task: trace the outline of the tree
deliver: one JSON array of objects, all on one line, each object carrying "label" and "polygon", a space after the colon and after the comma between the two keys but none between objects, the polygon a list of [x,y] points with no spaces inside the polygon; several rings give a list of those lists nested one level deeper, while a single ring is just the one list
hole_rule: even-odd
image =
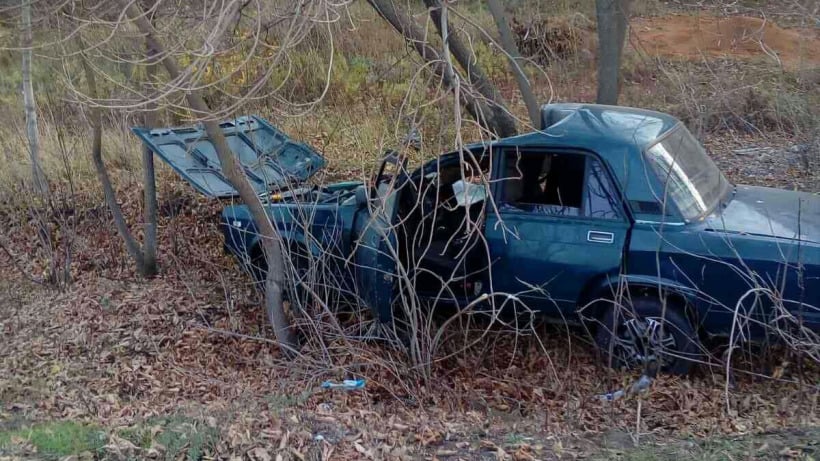
[{"label": "tree", "polygon": [[40,163],[39,152],[39,139],[37,113],[32,80],[32,48],[33,42],[31,18],[31,0],[22,0],[21,11],[23,31],[22,36],[22,87],[26,125],[26,130],[29,148],[29,154],[32,167],[32,180],[36,191],[44,198],[48,193],[48,184],[43,170]]},{"label": "tree", "polygon": [[511,72],[515,75],[520,92],[527,108],[531,123],[536,129],[540,128],[540,110],[538,104],[528,80],[522,68],[518,62],[521,58],[520,54],[514,40],[505,14],[498,0],[487,0],[490,11],[496,23],[500,36],[501,44],[509,60]]},{"label": "tree", "polygon": [[[102,156],[102,110],[98,107],[92,107],[90,113],[90,122],[92,126],[92,162],[103,189],[104,199],[110,211],[118,233],[123,240],[129,255],[132,259],[139,274],[146,277],[152,277],[157,274],[156,249],[157,207],[155,177],[152,151],[143,148],[142,159],[144,174],[144,243],[142,247],[129,228],[117,199],[116,194]],[[82,65],[87,81],[90,98],[97,99],[98,93],[95,76],[85,57],[81,54]],[[143,116],[147,127],[154,125],[154,111],[152,106]],[[146,45],[146,59],[151,63],[157,54],[149,45]],[[154,63],[148,65],[148,79],[152,78]],[[86,48],[79,34],[76,38],[82,50]]]},{"label": "tree", "polygon": [[[93,165],[103,189],[104,199],[112,215],[117,231],[123,239],[128,253],[134,261],[138,270],[142,274],[145,268],[143,251],[129,229],[122,210],[116,198],[116,193],[113,187],[102,157],[102,111],[100,107],[92,107],[89,116],[92,129],[92,147],[91,152]],[[88,86],[89,97],[96,100],[98,91],[95,76],[86,58],[81,54],[82,63]],[[78,35],[78,41],[83,49],[85,47],[82,41]]]},{"label": "tree", "polygon": [[631,0],[596,0],[596,9],[598,36],[598,78],[597,103],[615,105],[617,104],[620,90],[620,65],[626,34],[629,11]]},{"label": "tree", "polygon": [[[486,130],[499,137],[507,137],[517,134],[514,120],[505,106],[499,92],[486,76],[469,51],[459,40],[457,35],[447,34],[446,48],[450,50],[468,74],[467,82],[474,83],[470,87],[458,92],[459,98],[469,114]],[[406,12],[396,8],[393,0],[368,0],[369,4],[412,46],[425,62],[429,63],[435,75],[441,78],[447,88],[456,88],[460,76],[447,65],[444,58],[428,43],[425,34]],[[432,7],[431,16],[441,9],[438,1],[427,2]],[[440,34],[442,33],[441,15],[432,17]]]},{"label": "tree", "polygon": [[[218,122],[212,117],[212,113],[199,90],[189,87],[184,90],[186,100],[191,110],[201,121],[215,149],[225,176],[231,184],[239,193],[241,199],[248,207],[252,215],[261,240],[268,268],[265,285],[265,301],[268,317],[280,346],[287,352],[295,351],[296,341],[283,307],[283,293],[285,269],[281,238],[269,218],[258,196],[246,177],[242,167],[232,152]],[[153,50],[171,79],[177,81],[181,79],[182,73],[176,59],[172,55],[164,53],[164,49],[154,33],[154,29],[144,14],[136,4],[126,2],[127,15],[144,37],[149,49]]]},{"label": "tree", "polygon": [[[156,251],[157,245],[157,206],[155,174],[153,153],[147,146],[143,146],[142,156],[144,199],[144,208],[143,212],[144,220],[144,246],[143,273],[147,276],[153,276],[158,272]],[[147,84],[151,84],[156,71],[156,62],[157,52],[146,42],[146,57],[148,64],[146,70]],[[149,108],[145,112],[143,116],[144,127],[151,128],[156,127],[156,103],[151,103]]]}]

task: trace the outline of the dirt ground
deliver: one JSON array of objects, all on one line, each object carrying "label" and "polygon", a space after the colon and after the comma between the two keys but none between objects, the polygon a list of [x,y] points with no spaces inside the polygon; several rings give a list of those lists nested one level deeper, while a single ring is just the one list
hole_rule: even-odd
[{"label": "dirt ground", "polygon": [[770,60],[790,70],[820,66],[820,28],[783,28],[771,21],[755,17],[737,16],[719,17],[696,15],[678,15],[674,16],[639,18],[631,22],[632,44],[650,55],[695,60],[718,57],[730,57],[734,59],[757,59]]}]

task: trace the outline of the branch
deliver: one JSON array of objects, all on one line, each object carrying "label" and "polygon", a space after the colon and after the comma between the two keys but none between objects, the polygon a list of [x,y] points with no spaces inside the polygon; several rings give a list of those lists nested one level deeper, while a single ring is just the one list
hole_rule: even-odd
[{"label": "branch", "polygon": [[[393,0],[368,0],[368,2],[380,16],[384,19],[411,44],[424,61],[430,64],[435,75],[439,77],[448,88],[452,88],[456,85],[452,78],[458,78],[457,74],[450,78],[442,58],[428,43],[423,32],[406,12],[398,10],[393,4]],[[461,93],[462,102],[469,113],[482,127],[500,137],[507,136],[507,132],[495,123],[492,112],[484,101],[466,91]]]},{"label": "branch", "polygon": [[522,68],[518,63],[521,58],[519,51],[512,37],[511,31],[502,7],[497,0],[487,0],[489,8],[499,31],[501,44],[509,60],[510,68],[516,79],[518,84],[519,90],[526,105],[531,122],[535,129],[540,129],[540,109],[528,79]]},{"label": "branch", "polygon": [[474,55],[464,43],[448,21],[443,22],[442,13],[442,6],[440,0],[425,0],[425,4],[428,8],[430,16],[440,35],[444,39],[443,26],[447,27],[448,31],[446,40],[449,50],[466,73],[468,82],[484,97],[488,100],[488,106],[492,112],[494,121],[500,137],[508,137],[517,134],[517,130],[514,119],[510,114],[506,106],[506,101],[477,62]]},{"label": "branch", "polygon": [[[124,241],[127,251],[136,264],[139,273],[143,274],[145,269],[143,252],[139,244],[135,239],[129,229],[121,208],[116,199],[116,194],[102,158],[101,136],[102,130],[102,113],[100,107],[90,107],[90,121],[93,129],[92,146],[92,158],[95,169],[103,188],[104,198],[112,214],[116,229]],[[88,86],[90,99],[97,99],[97,90],[96,79],[84,53],[80,53],[80,57]],[[78,40],[81,45],[81,49],[85,49],[79,36]]]}]

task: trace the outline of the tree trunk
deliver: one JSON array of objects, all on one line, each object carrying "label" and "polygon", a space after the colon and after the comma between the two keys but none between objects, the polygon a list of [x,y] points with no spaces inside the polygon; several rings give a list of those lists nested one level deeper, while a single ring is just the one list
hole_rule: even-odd
[{"label": "tree trunk", "polygon": [[[153,152],[144,144],[142,152],[143,178],[144,188],[144,207],[143,211],[144,217],[144,273],[148,278],[158,273],[156,252],[157,246],[157,206],[156,187]],[[156,71],[156,59],[157,53],[146,42],[146,54],[148,65],[146,71],[146,79],[149,86],[153,81]],[[144,114],[143,119],[144,126],[149,129],[156,127],[156,106],[152,102]]]},{"label": "tree trunk", "polygon": [[[368,0],[368,2],[376,11],[383,18],[412,45],[425,62],[430,64],[435,75],[439,77],[448,88],[453,88],[456,84],[448,74],[445,63],[436,51],[427,41],[424,33],[407,13],[396,8],[393,0]],[[460,91],[460,98],[467,111],[483,128],[500,137],[509,136],[509,128],[500,125],[493,112],[484,101],[485,97],[476,95],[469,91]]]},{"label": "tree trunk", "polygon": [[541,119],[539,106],[526,75],[519,63],[521,57],[518,49],[513,39],[512,35],[504,10],[497,0],[487,0],[490,11],[494,19],[500,35],[501,44],[508,58],[511,72],[515,75],[520,92],[527,108],[528,112],[533,128],[537,130],[541,128]]},{"label": "tree trunk", "polygon": [[[116,195],[102,158],[101,136],[102,132],[102,110],[98,107],[90,107],[90,119],[92,127],[92,159],[98,178],[102,185],[105,201],[111,211],[115,226],[126,246],[127,251],[135,263],[139,273],[143,275],[144,267],[144,257],[139,244],[131,234],[121,208],[116,199]],[[97,99],[97,89],[95,75],[84,55],[81,54],[82,64],[87,81],[90,98]],[[84,45],[80,45],[84,49]]]},{"label": "tree trunk", "polygon": [[596,9],[598,36],[598,78],[597,103],[602,104],[617,105],[620,87],[620,68],[622,53],[626,36],[627,22],[631,0],[596,0]]},{"label": "tree trunk", "polygon": [[[202,118],[202,122],[208,136],[213,144],[225,176],[231,184],[239,193],[241,199],[248,206],[260,236],[268,266],[265,295],[267,313],[277,339],[280,345],[286,353],[295,351],[296,344],[295,337],[283,308],[282,296],[285,270],[280,236],[270,220],[256,192],[250,184],[237,158],[233,155],[225,137],[216,120],[206,118],[212,113],[199,91],[188,89],[185,93],[186,100],[195,115]],[[172,79],[177,80],[181,74],[178,64],[172,55],[163,54],[163,48],[154,35],[153,28],[135,2],[127,5],[127,14],[144,36],[147,43],[160,57],[161,63]]]},{"label": "tree trunk", "polygon": [[[500,138],[514,136],[517,132],[515,120],[509,112],[503,97],[478,64],[474,55],[451,26],[447,23],[447,47],[465,72],[470,85],[486,99],[491,113],[492,124],[495,128],[495,132]],[[432,20],[440,35],[444,39],[442,11],[442,6],[440,0],[424,0]]]},{"label": "tree trunk", "polygon": [[32,50],[33,42],[31,18],[31,0],[22,0],[21,11],[23,29],[22,34],[22,87],[26,125],[26,131],[28,140],[30,159],[32,167],[32,180],[36,191],[42,197],[46,197],[48,193],[48,184],[39,159],[39,141],[38,124],[32,79]]}]

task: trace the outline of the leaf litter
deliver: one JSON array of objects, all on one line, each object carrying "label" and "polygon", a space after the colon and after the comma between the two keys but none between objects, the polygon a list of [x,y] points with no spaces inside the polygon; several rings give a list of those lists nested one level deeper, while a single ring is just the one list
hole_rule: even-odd
[{"label": "leaf litter", "polygon": [[[158,442],[166,426],[144,427],[157,418],[183,414],[194,434],[213,429],[218,435],[203,449],[208,457],[258,460],[301,459],[466,459],[482,457],[519,460],[574,457],[597,451],[593,441],[612,433],[636,434],[636,426],[642,437],[701,437],[744,434],[820,424],[817,412],[820,370],[807,364],[802,370],[784,365],[777,369],[777,379],[739,373],[727,395],[722,371],[703,370],[689,378],[662,376],[642,396],[608,403],[594,397],[634,381],[634,374],[604,370],[582,337],[545,326],[540,332],[546,355],[533,337],[489,336],[486,343],[434,365],[431,380],[420,382],[400,355],[376,344],[356,344],[355,351],[338,346],[331,363],[312,350],[291,362],[281,357],[249,281],[221,251],[221,237],[215,221],[222,204],[198,197],[176,182],[165,196],[185,199],[185,206],[162,217],[160,228],[161,275],[149,281],[140,280],[125,259],[125,252],[107,214],[92,207],[76,210],[77,235],[71,284],[61,293],[27,282],[10,264],[0,264],[0,332],[0,431],[6,421],[74,420],[94,423],[110,430],[105,456],[115,459],[129,456],[163,458],[170,448]],[[34,223],[3,213],[8,231],[5,237],[17,254],[29,254],[24,268],[32,273],[43,272],[43,258],[32,235]],[[766,165],[732,153],[742,142],[723,140],[708,144],[732,180],[753,177],[766,185],[768,176],[743,169],[753,162],[765,171]],[[350,393],[321,390],[321,381],[347,379],[352,371],[368,380],[365,388]],[[783,177],[779,171],[770,175],[799,188],[816,190],[816,178],[799,172]],[[123,194],[123,206],[133,226],[139,221],[139,194]],[[140,444],[122,435],[140,426],[147,442]]]}]

